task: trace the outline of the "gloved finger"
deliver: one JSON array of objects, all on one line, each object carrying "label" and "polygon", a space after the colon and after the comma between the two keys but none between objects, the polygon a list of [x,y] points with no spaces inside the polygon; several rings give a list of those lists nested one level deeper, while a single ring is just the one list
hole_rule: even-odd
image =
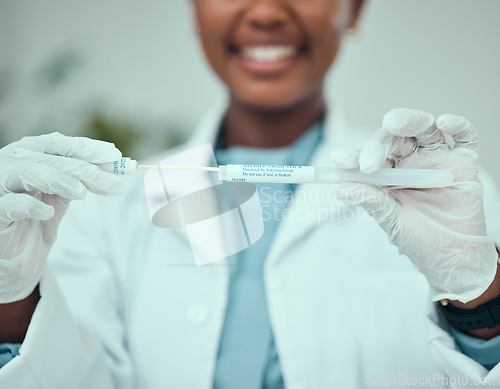
[{"label": "gloved finger", "polygon": [[388,159],[392,159],[395,165],[402,159],[407,157],[420,147],[430,148],[447,147],[446,140],[443,134],[436,126],[434,122],[434,118],[431,114],[413,109],[400,108],[391,110],[384,116],[383,127],[375,132],[363,149],[360,156],[360,169],[365,173],[373,173],[382,167]]},{"label": "gloved finger", "polygon": [[368,174],[379,170],[388,159],[392,153],[393,142],[396,138],[385,129],[381,128],[376,131],[368,140],[361,151],[359,159],[359,164],[361,171]]},{"label": "gloved finger", "polygon": [[390,194],[390,193],[376,187],[363,184],[347,183],[338,185],[335,190],[335,195],[338,200],[346,204],[351,205],[360,206],[380,224],[384,227],[384,224],[391,224],[398,220],[398,216],[400,211],[400,205]]},{"label": "gloved finger", "polygon": [[433,148],[447,146],[446,139],[444,135],[436,125],[433,114],[412,109],[400,108],[389,111],[384,117],[383,125],[392,135],[408,138],[415,138],[418,147]]},{"label": "gloved finger", "polygon": [[449,114],[442,114],[437,120],[436,124],[439,129],[446,134],[452,136],[455,143],[455,147],[464,147],[477,152],[478,146],[478,138],[477,133],[473,125],[465,118],[460,116]]},{"label": "gloved finger", "polygon": [[359,158],[361,150],[357,149],[335,149],[331,151],[330,156],[334,167],[342,169],[354,169],[359,168]]},{"label": "gloved finger", "polygon": [[[23,168],[15,168],[15,173],[20,175],[19,180],[23,180],[28,184],[32,181],[37,183],[37,185],[49,184],[50,183],[57,188],[56,180],[52,178],[50,172],[46,170],[43,176],[44,181],[40,183],[36,176],[40,173],[43,166],[52,168],[51,172],[55,171],[66,174],[66,178],[58,175],[58,179],[63,183],[69,181],[69,177],[75,179],[83,184],[83,186],[92,192],[101,195],[109,195],[111,196],[121,194],[125,189],[125,184],[122,178],[111,173],[102,171],[98,166],[87,162],[76,159],[36,153],[31,151],[19,150],[16,157],[18,165]],[[69,189],[68,196],[64,193],[49,193],[46,185],[35,189],[50,194],[57,194],[70,200],[85,197],[86,192],[76,196],[71,195],[71,189],[77,185],[73,182],[69,182]],[[10,191],[16,191],[14,188]]]},{"label": "gloved finger", "polygon": [[45,135],[26,137],[5,147],[5,150],[16,151],[14,150],[23,149],[45,154],[68,157],[77,159],[96,164],[101,164],[118,160],[122,157],[121,152],[116,148],[114,144],[102,141],[95,140],[83,137],[73,137],[65,136],[57,132]]},{"label": "gloved finger", "polygon": [[[361,150],[357,149],[335,149],[331,151],[330,155],[332,162],[332,166],[340,169],[359,169],[359,158]],[[393,160],[386,160],[382,166],[384,168],[390,168],[394,167],[392,161]]]},{"label": "gloved finger", "polygon": [[42,163],[60,171],[82,183],[89,191],[99,195],[113,196],[118,195],[124,192],[126,187],[122,177],[103,171],[96,165],[75,159],[46,155],[41,161]]},{"label": "gloved finger", "polygon": [[432,114],[422,111],[406,108],[398,108],[390,110],[386,113],[383,119],[383,127],[388,129],[394,135],[406,137],[413,137],[426,130],[434,124],[434,118]]},{"label": "gloved finger", "polygon": [[0,196],[8,195],[10,193],[19,193],[36,191],[47,194],[57,195],[68,200],[84,199],[86,195],[87,190],[83,184],[75,178],[70,176],[63,171],[52,167],[34,163],[25,163],[21,169],[16,166],[10,166],[4,167],[1,171],[0,192]]},{"label": "gloved finger", "polygon": [[13,222],[28,219],[38,220],[42,221],[49,220],[54,216],[54,208],[46,204],[34,197],[24,193],[20,194],[11,193],[4,196],[0,197],[0,231],[3,231],[9,227]]},{"label": "gloved finger", "polygon": [[369,139],[361,151],[359,159],[359,166],[362,172],[369,174],[374,172],[383,167],[393,167],[395,163],[395,158],[399,159],[411,154],[416,149],[416,143],[414,138],[408,138],[396,136],[392,134],[385,128],[380,128]]}]

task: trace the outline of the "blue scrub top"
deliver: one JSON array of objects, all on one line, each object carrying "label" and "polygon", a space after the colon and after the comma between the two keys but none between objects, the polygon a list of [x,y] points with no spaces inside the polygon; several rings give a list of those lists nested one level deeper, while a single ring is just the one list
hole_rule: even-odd
[{"label": "blue scrub top", "polygon": [[[267,308],[264,281],[264,265],[272,242],[279,225],[282,213],[287,207],[290,197],[296,186],[292,184],[256,184],[260,196],[264,222],[264,234],[259,241],[247,249],[229,258],[230,270],[230,283],[227,310],[221,337],[214,379],[214,389],[279,389],[284,387],[277,351],[275,346]],[[225,149],[217,149],[215,153],[219,165],[233,164],[307,165],[322,139],[322,123],[318,123],[287,147],[271,149],[251,148],[238,146]]]}]

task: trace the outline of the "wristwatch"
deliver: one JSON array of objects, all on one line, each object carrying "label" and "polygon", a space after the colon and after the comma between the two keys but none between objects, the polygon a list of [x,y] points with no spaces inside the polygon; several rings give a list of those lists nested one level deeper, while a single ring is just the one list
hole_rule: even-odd
[{"label": "wristwatch", "polygon": [[500,296],[495,299],[487,302],[473,309],[461,309],[449,304],[445,306],[439,304],[440,309],[451,326],[460,330],[471,330],[487,328],[492,328],[500,324]]}]

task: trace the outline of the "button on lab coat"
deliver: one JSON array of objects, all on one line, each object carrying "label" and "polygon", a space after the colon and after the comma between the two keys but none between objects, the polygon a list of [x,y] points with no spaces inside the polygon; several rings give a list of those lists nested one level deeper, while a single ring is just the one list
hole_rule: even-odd
[{"label": "button on lab coat", "polygon": [[[0,388],[86,388],[211,389],[228,293],[229,268],[222,262],[196,267],[186,233],[182,229],[170,230],[154,227],[150,220],[144,193],[143,176],[138,174],[129,178],[129,192],[117,198],[104,198],[91,195],[84,201],[73,201],[59,229],[59,235],[40,285],[41,297],[19,355],[0,370]],[[445,375],[465,377],[500,377],[498,365],[488,373],[482,366],[459,351],[444,322],[430,302],[426,280],[405,257],[399,255],[378,225],[361,211],[338,203],[331,196],[321,197],[332,188],[311,184],[297,187],[301,195],[290,204],[277,232],[265,265],[265,284],[270,318],[285,384],[289,389],[363,388],[398,381],[401,387],[412,387],[418,382],[435,387],[447,387]],[[335,147],[361,147],[369,134],[363,135],[345,125],[334,114],[328,118],[323,142],[313,157],[312,165],[328,165],[329,151]],[[184,148],[214,142],[222,111],[217,110],[208,116],[196,134]],[[485,182],[490,234],[500,237],[498,197],[487,176]]]}]

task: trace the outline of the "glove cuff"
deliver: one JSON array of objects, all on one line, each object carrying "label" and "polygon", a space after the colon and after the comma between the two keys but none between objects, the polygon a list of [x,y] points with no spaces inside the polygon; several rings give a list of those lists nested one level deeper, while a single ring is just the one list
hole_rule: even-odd
[{"label": "glove cuff", "polygon": [[[24,247],[21,253],[10,259],[0,259],[0,304],[4,304],[11,303],[23,300],[31,294],[40,281],[45,268],[46,258],[45,247],[38,247],[37,243],[35,239],[27,239],[24,243]],[[23,232],[15,229],[12,232],[10,228],[1,232],[0,237],[3,238],[3,244],[9,241],[7,233],[18,234]]]},{"label": "glove cuff", "polygon": [[[498,265],[498,253],[494,241],[491,237],[486,236],[482,237],[475,237],[475,243],[477,250],[474,256],[478,264],[471,266],[466,266],[464,261],[460,261],[463,265],[459,268],[449,270],[449,274],[447,279],[448,285],[452,285],[452,288],[446,288],[445,282],[441,282],[440,284],[430,283],[430,289],[432,301],[435,302],[445,299],[452,300],[457,300],[463,303],[467,303],[479,297],[489,288],[495,277]],[[460,282],[455,281],[459,275]]]}]

